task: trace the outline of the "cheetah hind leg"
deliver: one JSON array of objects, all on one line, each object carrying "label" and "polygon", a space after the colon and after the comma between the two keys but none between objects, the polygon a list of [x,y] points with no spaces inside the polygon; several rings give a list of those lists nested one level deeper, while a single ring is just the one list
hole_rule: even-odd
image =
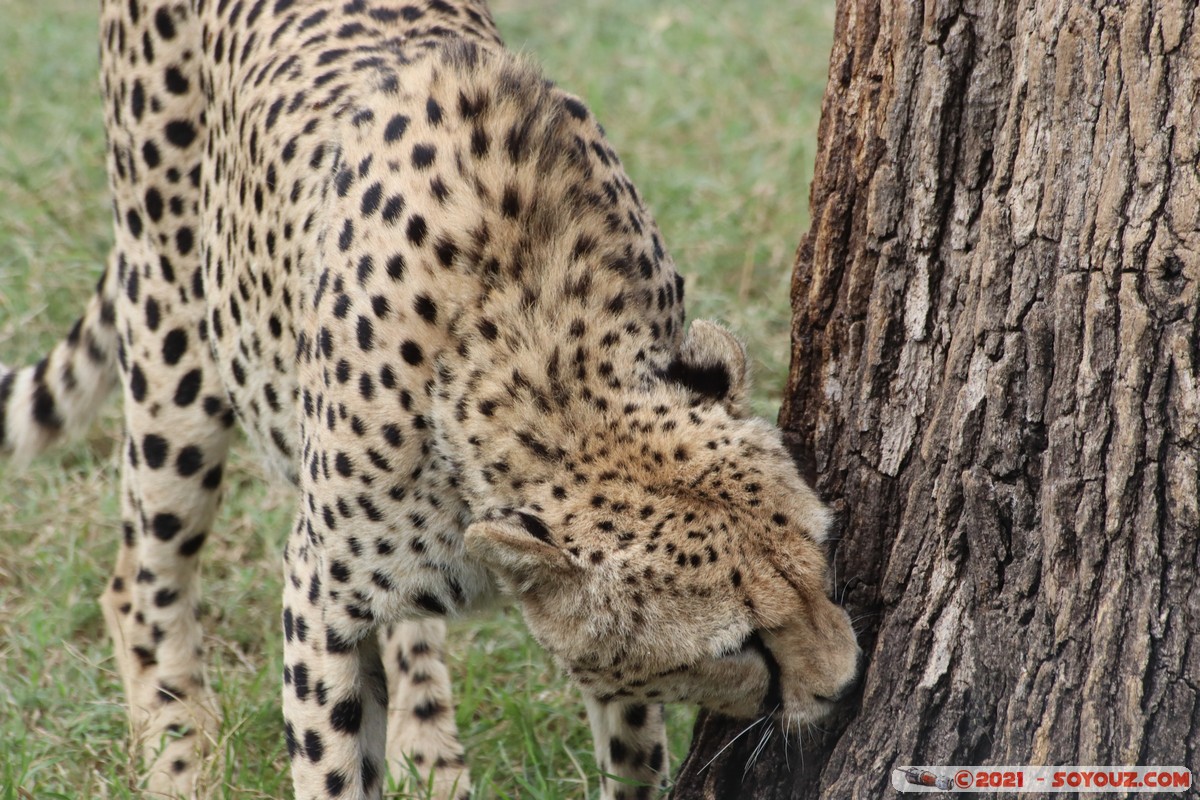
[{"label": "cheetah hind leg", "polygon": [[450,678],[444,659],[446,624],[442,619],[407,620],[379,630],[380,648],[387,675],[389,694],[387,730],[387,760],[392,780],[422,800],[464,800],[470,796],[470,781],[456,725]]},{"label": "cheetah hind leg", "polygon": [[[135,752],[140,749],[146,764],[151,765],[147,778],[148,797],[205,797],[203,774],[220,767],[209,762],[208,754],[219,723],[211,701],[197,705],[194,697],[190,710],[186,711],[187,723],[162,719],[163,714],[139,699],[145,697],[148,669],[134,652],[131,624],[133,593],[131,589],[136,575],[136,554],[132,547],[122,544],[114,574],[101,598],[100,604],[113,645],[118,672],[121,677],[127,701],[130,736]],[[183,710],[171,707],[168,714]]]},{"label": "cheetah hind leg", "polygon": [[135,549],[124,542],[119,552],[114,575],[100,599],[100,604],[113,645],[118,672],[121,676],[127,701],[131,740],[149,767],[146,777],[147,797],[196,798],[207,797],[205,776],[220,774],[221,765],[210,756],[220,722],[213,700],[204,686],[202,677],[193,677],[189,682],[199,695],[188,698],[189,703],[170,702],[160,703],[153,677],[154,664],[146,664],[145,650],[134,645],[133,586],[137,576]]}]

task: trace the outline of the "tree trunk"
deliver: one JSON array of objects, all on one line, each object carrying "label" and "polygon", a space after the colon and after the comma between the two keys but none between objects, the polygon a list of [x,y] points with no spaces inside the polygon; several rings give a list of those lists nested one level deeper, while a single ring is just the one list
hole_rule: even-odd
[{"label": "tree trunk", "polygon": [[805,735],[803,752],[776,734],[747,770],[761,728],[719,751],[746,723],[701,714],[675,798],[849,798],[882,796],[900,765],[1200,765],[1200,390],[1200,15],[1193,0],[925,0],[840,0],[811,199],[813,225],[798,248],[793,287],[793,356],[781,427],[814,464],[818,489],[840,512],[835,581],[857,623],[868,662],[860,697],[819,736]]}]

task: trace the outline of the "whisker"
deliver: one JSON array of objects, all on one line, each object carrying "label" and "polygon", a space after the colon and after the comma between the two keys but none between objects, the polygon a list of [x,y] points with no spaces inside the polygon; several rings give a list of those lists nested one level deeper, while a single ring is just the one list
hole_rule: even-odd
[{"label": "whisker", "polygon": [[739,739],[755,727],[768,719],[771,715],[767,714],[753,721],[744,729],[732,738],[700,769],[701,774],[708,769],[715,761],[723,753]]},{"label": "whisker", "polygon": [[[852,577],[841,587],[837,601],[839,605],[844,605],[845,598],[850,589],[858,583],[861,579],[857,577]],[[834,583],[835,587],[837,585],[836,578],[836,565],[835,563]]]},{"label": "whisker", "polygon": [[743,769],[743,776],[749,771],[750,767],[754,765],[765,748],[767,743],[773,735],[774,731],[774,726],[769,726],[765,728],[764,733],[758,744],[755,748]]},{"label": "whisker", "polygon": [[[825,738],[829,736],[829,730],[819,725],[815,722],[810,722],[805,724],[805,729],[809,742],[815,745]],[[804,742],[801,742],[801,748]]]}]

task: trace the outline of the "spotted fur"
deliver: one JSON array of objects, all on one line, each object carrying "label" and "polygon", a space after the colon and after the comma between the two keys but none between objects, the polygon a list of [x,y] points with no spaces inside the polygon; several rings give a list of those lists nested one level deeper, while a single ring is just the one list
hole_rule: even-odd
[{"label": "spotted fur", "polygon": [[125,398],[121,552],[103,604],[153,791],[184,796],[202,792],[200,765],[219,722],[203,671],[196,565],[216,508],[229,439],[237,422],[298,493],[298,513],[285,549],[285,734],[298,798],[379,798],[386,773],[423,775],[437,797],[466,796],[469,785],[442,653],[445,618],[488,604],[502,591],[516,598],[533,633],[580,686],[586,698],[607,798],[650,796],[667,769],[661,702],[687,702],[742,716],[777,711],[792,726],[818,718],[854,675],[858,651],[846,615],[824,596],[826,511],[793,467],[774,428],[747,415],[746,353],[730,332],[703,320],[684,330],[683,287],[650,214],[587,106],[505,51],[482,1],[103,0],[102,67],[116,242],[96,295],[69,337],[35,368],[0,371],[0,444],[22,459],[82,424],[118,377]]}]

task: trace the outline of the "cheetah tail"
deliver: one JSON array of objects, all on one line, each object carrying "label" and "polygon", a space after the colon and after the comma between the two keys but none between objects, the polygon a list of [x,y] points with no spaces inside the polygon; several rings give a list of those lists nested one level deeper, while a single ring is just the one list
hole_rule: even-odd
[{"label": "cheetah tail", "polygon": [[106,269],[83,315],[65,338],[34,366],[14,369],[0,364],[0,455],[22,465],[56,441],[79,432],[88,424],[117,380],[116,359],[118,340],[113,299],[117,291],[117,280],[113,269]]}]

